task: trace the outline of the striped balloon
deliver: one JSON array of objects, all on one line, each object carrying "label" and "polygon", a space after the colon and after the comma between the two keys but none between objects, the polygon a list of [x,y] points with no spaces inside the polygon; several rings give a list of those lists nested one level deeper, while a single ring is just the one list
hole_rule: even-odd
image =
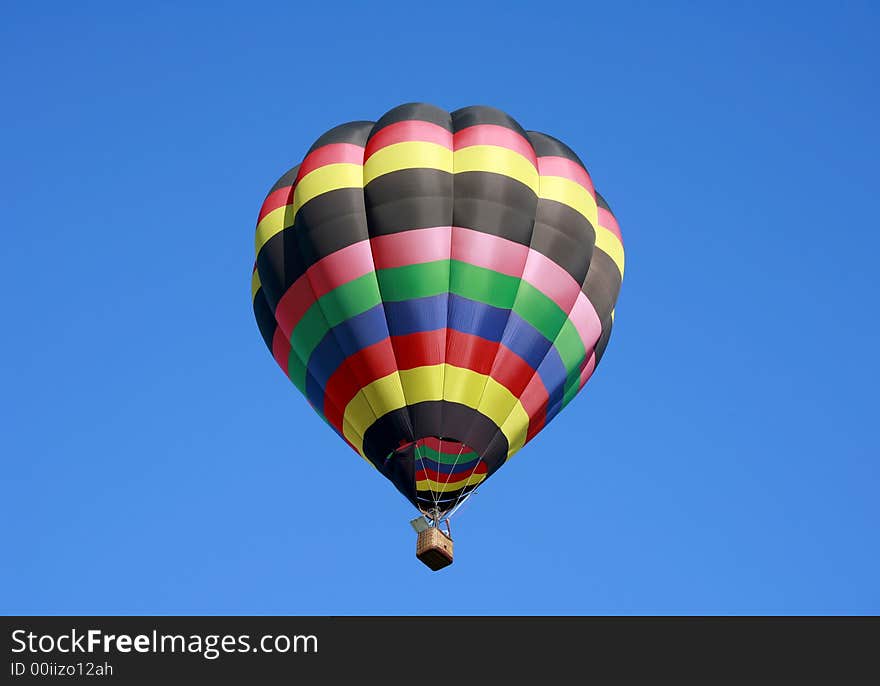
[{"label": "striped balloon", "polygon": [[252,291],[255,319],[274,358],[319,415],[418,508],[436,519],[445,515],[535,435],[579,393],[597,365],[608,342],[624,268],[624,253],[618,225],[579,158],[565,144],[545,134],[523,130],[511,116],[489,107],[468,107],[451,113],[427,104],[404,104],[374,122],[356,121],[331,129],[315,142],[301,163],[282,176],[269,193],[259,214]]}]

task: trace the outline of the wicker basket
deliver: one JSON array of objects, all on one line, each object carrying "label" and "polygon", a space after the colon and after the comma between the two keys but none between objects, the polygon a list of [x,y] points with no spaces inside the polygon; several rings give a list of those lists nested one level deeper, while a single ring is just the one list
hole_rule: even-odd
[{"label": "wicker basket", "polygon": [[420,560],[432,570],[436,571],[452,564],[453,560],[453,542],[451,538],[439,529],[435,527],[431,527],[418,534],[416,556]]}]

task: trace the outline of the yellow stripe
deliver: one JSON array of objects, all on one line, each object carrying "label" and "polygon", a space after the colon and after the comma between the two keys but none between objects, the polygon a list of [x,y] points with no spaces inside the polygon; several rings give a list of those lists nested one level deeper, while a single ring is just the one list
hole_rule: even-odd
[{"label": "yellow stripe", "polygon": [[[373,411],[374,406],[381,415],[405,406],[421,402],[444,400],[465,405],[480,412],[499,426],[508,440],[509,448],[508,456],[523,446],[528,425],[528,416],[519,399],[494,379],[467,369],[445,364],[426,366],[396,372],[373,382],[361,390],[344,409],[344,435],[363,453],[363,436],[367,430],[378,418]],[[401,383],[406,390],[405,400],[402,390],[398,391]],[[375,405],[367,401],[367,397],[375,401]],[[442,375],[437,373],[442,366]],[[399,381],[395,378],[399,373]]]},{"label": "yellow stripe", "polygon": [[406,405],[399,374],[395,372],[381,378],[359,390],[346,407],[343,414],[343,434],[355,445],[362,456],[366,458],[363,448],[363,436],[365,429],[374,423],[378,418],[394,410]]},{"label": "yellow stripe", "polygon": [[366,428],[377,419],[361,389],[347,405],[343,414],[343,434],[359,451],[363,456],[363,434]]},{"label": "yellow stripe", "polygon": [[455,173],[479,171],[500,174],[516,180],[529,187],[537,194],[539,186],[537,170],[530,160],[511,149],[499,146],[483,145],[474,145],[455,151],[453,164]]},{"label": "yellow stripe", "polygon": [[[351,436],[357,435],[356,429],[349,424],[343,422],[343,435],[344,435],[351,440]],[[369,464],[375,468],[375,466],[366,456],[361,448],[357,450],[358,454]],[[357,441],[351,441],[353,445],[362,447],[363,437],[359,437]]]},{"label": "yellow stripe", "polygon": [[465,482],[460,481],[453,483],[438,482],[431,479],[416,480],[416,488],[420,491],[430,491],[435,493],[455,491],[465,487],[478,484],[485,480],[486,476],[485,474],[470,475]]},{"label": "yellow stripe", "polygon": [[257,254],[270,238],[292,225],[297,212],[308,201],[322,194],[335,190],[346,188],[361,188],[363,184],[363,169],[361,165],[349,163],[337,163],[319,167],[302,178],[296,185],[292,203],[275,209],[264,216],[257,226],[255,245]]},{"label": "yellow stripe", "polygon": [[407,404],[401,383],[401,378],[396,371],[378,380],[361,389],[358,395],[363,395],[371,408],[371,416],[380,417]]},{"label": "yellow stripe", "polygon": [[565,177],[551,176],[540,176],[540,197],[544,199],[553,200],[567,205],[587,218],[596,230],[596,246],[611,257],[617,266],[622,278],[624,270],[624,252],[622,244],[615,234],[608,229],[599,225],[597,205],[594,198],[584,187]]},{"label": "yellow stripe", "polygon": [[[502,174],[519,181],[536,191],[543,198],[563,203],[585,216],[597,229],[596,245],[610,256],[624,275],[624,250],[618,238],[609,230],[599,226],[595,200],[582,186],[564,177],[541,176],[539,183],[537,172],[526,158],[511,150],[497,146],[471,146],[453,153],[442,145],[418,141],[394,144],[380,150],[368,159],[365,166],[347,163],[325,165],[311,172],[301,179],[295,189],[292,203],[275,209],[264,217],[257,226],[255,245],[257,254],[269,239],[291,225],[299,209],[308,201],[324,193],[344,188],[358,188],[381,175],[405,168],[435,168],[451,172],[484,171]],[[257,292],[252,283],[252,297]]]},{"label": "yellow stripe", "polygon": [[615,234],[605,227],[597,226],[595,246],[608,254],[617,266],[620,272],[621,278],[623,277],[625,260],[623,247],[621,242]]},{"label": "yellow stripe", "polygon": [[501,174],[519,181],[537,193],[538,189],[538,171],[528,159],[512,150],[499,146],[480,145],[472,146],[453,152],[444,146],[434,143],[422,141],[407,141],[386,146],[369,157],[364,164],[364,180],[365,184],[385,174],[406,169],[428,168],[457,173],[479,171]]},{"label": "yellow stripe", "polygon": [[261,287],[261,283],[258,272],[257,270],[254,270],[252,274],[251,290],[252,294],[252,302],[255,298],[257,293]]},{"label": "yellow stripe", "polygon": [[544,199],[553,200],[567,205],[587,218],[594,227],[598,226],[598,212],[595,199],[584,187],[568,178],[556,176],[541,176],[539,197]]},{"label": "yellow stripe", "polygon": [[381,176],[398,170],[417,168],[429,168],[452,172],[452,151],[441,145],[434,143],[422,141],[407,141],[390,145],[380,149],[373,154],[365,161],[363,169],[363,181],[364,185]]},{"label": "yellow stripe", "polygon": [[[491,414],[497,418],[492,420],[501,427],[504,434],[508,437],[509,446],[508,457],[524,445],[529,420],[518,399],[514,396],[501,384],[494,385],[487,385],[483,393],[478,411],[487,416]],[[518,408],[523,412],[518,412]]]},{"label": "yellow stripe", "polygon": [[507,457],[509,458],[524,446],[526,439],[529,422],[529,418],[527,414],[520,403],[518,408],[514,409],[501,427],[502,433],[507,437],[509,447]]},{"label": "yellow stripe", "polygon": [[443,364],[421,368],[425,372],[417,374],[410,374],[406,371],[400,371],[400,380],[407,403],[411,405],[422,401],[421,399],[429,400],[442,399],[445,395],[445,368]]}]

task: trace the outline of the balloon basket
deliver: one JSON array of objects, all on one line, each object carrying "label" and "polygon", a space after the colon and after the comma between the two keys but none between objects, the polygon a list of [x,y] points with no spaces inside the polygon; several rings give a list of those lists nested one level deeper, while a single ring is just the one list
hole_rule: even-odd
[{"label": "balloon basket", "polygon": [[416,553],[417,558],[433,571],[437,571],[452,564],[453,560],[453,541],[448,535],[436,527],[429,527],[418,534]]}]

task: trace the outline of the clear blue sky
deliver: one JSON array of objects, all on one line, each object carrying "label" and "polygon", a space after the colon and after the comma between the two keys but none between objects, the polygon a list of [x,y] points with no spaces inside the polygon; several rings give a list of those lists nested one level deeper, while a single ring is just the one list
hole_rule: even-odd
[{"label": "clear blue sky", "polygon": [[[568,3],[365,3],[363,10],[341,3],[128,3],[8,4],[0,30],[2,269],[0,547],[0,612],[9,613],[433,614],[438,613],[880,613],[880,466],[878,462],[878,142],[878,11],[874,3],[766,4]],[[627,271],[610,348],[584,394],[476,494],[456,520],[456,564],[434,575],[415,560],[410,505],[324,426],[277,368],[252,321],[249,288],[255,218],[266,191],[323,130],[343,121],[375,118],[399,103],[418,100],[450,108],[486,103],[507,110],[528,128],[551,132],[578,151],[621,222],[627,249]],[[333,494],[358,488],[376,508],[351,512]],[[534,495],[529,511],[511,511],[510,504],[524,491]]]}]

